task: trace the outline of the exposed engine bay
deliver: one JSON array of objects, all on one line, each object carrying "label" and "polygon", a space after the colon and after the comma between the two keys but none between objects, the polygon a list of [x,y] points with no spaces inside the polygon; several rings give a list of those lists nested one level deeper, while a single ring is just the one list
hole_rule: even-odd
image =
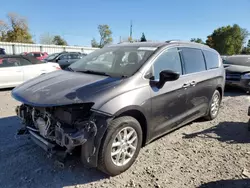
[{"label": "exposed engine bay", "polygon": [[77,146],[83,145],[90,137],[95,137],[97,133],[97,128],[93,118],[91,120],[91,113],[90,109],[93,103],[89,103],[85,104],[79,104],[51,107],[34,107],[27,105],[23,104],[15,109],[17,114],[22,120],[24,127],[18,133],[30,133],[32,137],[36,137],[36,142],[40,140],[43,144],[53,146],[58,145],[65,149],[65,153],[69,153]]}]

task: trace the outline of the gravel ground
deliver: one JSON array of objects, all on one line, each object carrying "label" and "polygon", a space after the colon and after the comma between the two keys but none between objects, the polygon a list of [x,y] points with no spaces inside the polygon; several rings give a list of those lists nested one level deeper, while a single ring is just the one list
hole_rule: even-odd
[{"label": "gravel ground", "polygon": [[114,177],[108,177],[102,173],[94,169],[87,169],[83,167],[78,159],[73,157],[67,163],[63,169],[56,166],[53,159],[47,158],[43,150],[38,147],[29,140],[27,136],[15,136],[16,131],[19,127],[20,123],[14,112],[14,108],[18,103],[11,98],[10,94],[10,90],[1,90],[0,95],[0,188],[9,187],[77,187],[106,187],[110,188],[121,187],[164,187],[168,188],[191,187],[250,187],[250,134],[247,130],[247,120],[248,122],[247,110],[250,103],[249,97],[242,93],[226,93],[222,105],[219,116],[214,120],[210,122],[199,120],[177,130],[159,139],[143,148],[134,164],[129,170],[118,176]]}]

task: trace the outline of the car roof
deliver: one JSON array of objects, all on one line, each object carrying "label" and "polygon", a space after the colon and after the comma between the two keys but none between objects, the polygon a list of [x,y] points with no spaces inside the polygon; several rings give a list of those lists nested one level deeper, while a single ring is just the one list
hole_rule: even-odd
[{"label": "car roof", "polygon": [[113,47],[126,46],[143,47],[154,47],[158,48],[166,46],[175,45],[183,45],[191,47],[206,49],[210,49],[213,50],[213,49],[206,45],[198,43],[185,41],[173,40],[168,40],[170,41],[160,42],[124,42],[117,44],[115,44],[107,46],[108,47]]}]

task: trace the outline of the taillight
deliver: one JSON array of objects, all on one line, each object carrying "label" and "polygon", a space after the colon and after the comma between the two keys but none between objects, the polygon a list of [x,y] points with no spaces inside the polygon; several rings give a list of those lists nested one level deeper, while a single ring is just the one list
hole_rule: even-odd
[{"label": "taillight", "polygon": [[61,70],[61,67],[59,66],[54,66],[56,70]]}]

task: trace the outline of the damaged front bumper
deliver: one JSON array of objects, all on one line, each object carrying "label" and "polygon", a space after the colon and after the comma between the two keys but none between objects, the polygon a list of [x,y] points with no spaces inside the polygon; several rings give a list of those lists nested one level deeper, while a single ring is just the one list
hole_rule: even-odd
[{"label": "damaged front bumper", "polygon": [[[21,119],[24,125],[18,132],[20,134],[29,133],[32,140],[47,152],[51,154],[56,154],[63,151],[63,155],[65,158],[67,154],[72,154],[73,150],[78,146],[82,147],[81,148],[81,159],[84,164],[93,167],[97,167],[98,153],[99,149],[104,133],[105,133],[110,116],[97,111],[92,111],[86,115],[81,115],[82,112],[73,112],[80,114],[79,116],[67,113],[61,110],[56,109],[38,108],[33,107],[22,104],[16,108],[16,113]],[[68,109],[65,106],[64,109]]]}]

